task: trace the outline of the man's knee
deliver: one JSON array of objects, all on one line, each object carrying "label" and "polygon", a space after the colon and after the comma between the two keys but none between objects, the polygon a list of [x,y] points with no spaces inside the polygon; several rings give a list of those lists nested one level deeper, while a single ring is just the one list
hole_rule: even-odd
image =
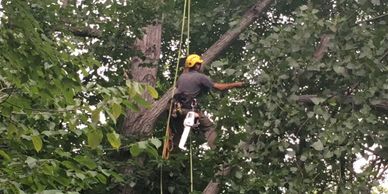
[{"label": "man's knee", "polygon": [[205,136],[206,139],[209,147],[212,149],[216,148],[215,147],[215,142],[217,137],[217,133],[214,127],[213,129],[212,129],[208,131],[206,131]]}]

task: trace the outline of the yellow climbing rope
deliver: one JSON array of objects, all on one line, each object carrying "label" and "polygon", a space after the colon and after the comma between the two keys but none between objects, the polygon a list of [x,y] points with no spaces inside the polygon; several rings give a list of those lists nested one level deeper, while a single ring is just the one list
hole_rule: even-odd
[{"label": "yellow climbing rope", "polygon": [[[175,89],[176,83],[178,76],[178,74],[180,59],[182,55],[182,47],[183,39],[185,24],[185,20],[187,17],[187,43],[186,56],[190,55],[189,54],[190,40],[190,14],[191,0],[185,0],[184,3],[183,14],[182,18],[181,31],[180,40],[178,50],[178,55],[176,65],[174,78],[173,83],[173,89],[172,93],[171,98],[172,99],[175,93]],[[170,152],[170,137],[171,133],[170,122],[173,103],[170,103],[168,116],[167,121],[165,134],[164,141],[162,156],[163,159],[166,160],[169,158]],[[190,191],[193,192],[193,169],[192,152],[191,137],[190,139]],[[163,194],[163,172],[162,167],[161,165],[160,178],[160,193]]]},{"label": "yellow climbing rope", "polygon": [[[188,0],[185,0],[184,5],[183,15],[182,19],[180,40],[178,50],[178,56],[176,65],[174,78],[173,83],[173,89],[172,93],[171,98],[172,99],[175,93],[175,87],[178,76],[178,74],[180,59],[182,55],[182,47],[184,30],[185,24],[186,12],[188,5]],[[166,127],[164,142],[163,151],[162,155],[163,159],[167,160],[169,157],[169,145],[171,129],[170,128],[170,123],[172,108],[173,104],[171,103],[170,102],[169,111]]]}]

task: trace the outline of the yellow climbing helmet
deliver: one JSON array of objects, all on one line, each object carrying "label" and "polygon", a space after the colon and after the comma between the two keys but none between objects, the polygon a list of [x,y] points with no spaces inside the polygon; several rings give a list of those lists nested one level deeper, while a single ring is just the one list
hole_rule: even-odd
[{"label": "yellow climbing helmet", "polygon": [[195,64],[199,63],[203,63],[203,61],[201,57],[199,55],[195,54],[193,54],[189,55],[186,59],[185,63],[185,67],[190,68],[194,66]]}]

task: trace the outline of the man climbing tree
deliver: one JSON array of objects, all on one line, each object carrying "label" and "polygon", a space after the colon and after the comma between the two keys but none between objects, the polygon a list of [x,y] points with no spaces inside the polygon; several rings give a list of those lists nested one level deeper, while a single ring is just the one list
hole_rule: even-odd
[{"label": "man climbing tree", "polygon": [[185,68],[183,72],[178,79],[176,85],[177,91],[174,97],[174,103],[172,125],[173,132],[174,134],[173,141],[176,146],[179,141],[183,131],[183,122],[186,116],[189,111],[193,111],[197,113],[198,119],[199,124],[197,128],[202,137],[206,139],[209,146],[213,149],[215,146],[215,140],[217,135],[214,124],[207,116],[203,114],[197,101],[197,98],[208,92],[213,88],[221,91],[229,89],[243,86],[244,82],[222,83],[216,83],[212,81],[209,77],[202,73],[200,71],[203,60],[199,55],[195,54],[190,54],[186,59],[185,64]]}]

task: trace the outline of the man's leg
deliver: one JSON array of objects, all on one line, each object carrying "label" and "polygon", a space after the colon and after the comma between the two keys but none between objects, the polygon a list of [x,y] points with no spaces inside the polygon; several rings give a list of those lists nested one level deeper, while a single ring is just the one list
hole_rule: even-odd
[{"label": "man's leg", "polygon": [[183,130],[183,120],[185,120],[181,117],[179,116],[176,118],[172,119],[171,125],[170,125],[172,129],[173,135],[173,140],[174,148],[177,147],[178,147],[179,143]]},{"label": "man's leg", "polygon": [[215,142],[217,135],[214,123],[205,115],[201,112],[199,114],[199,128],[203,134],[210,148],[213,149],[215,148]]}]

